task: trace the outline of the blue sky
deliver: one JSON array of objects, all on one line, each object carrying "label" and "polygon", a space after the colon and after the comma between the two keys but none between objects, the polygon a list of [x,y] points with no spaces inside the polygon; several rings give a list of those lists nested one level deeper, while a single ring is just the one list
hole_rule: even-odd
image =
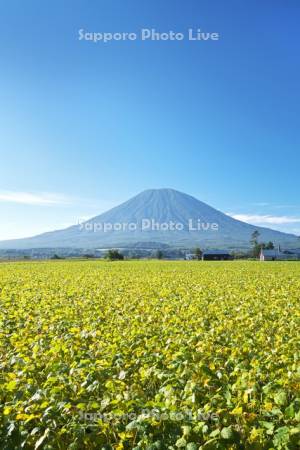
[{"label": "blue sky", "polygon": [[[250,0],[242,2],[238,0],[119,0],[46,0],[2,0],[0,8],[0,155],[0,239],[22,237],[67,226],[100,213],[147,188],[171,187],[188,193],[227,213],[250,222],[300,234],[299,170],[300,166],[300,52],[300,4],[298,0]],[[94,32],[138,32],[143,28],[153,28],[162,32],[174,31],[186,33],[189,28],[220,33],[220,40],[207,42],[175,41],[90,42],[78,40],[78,29]]]}]

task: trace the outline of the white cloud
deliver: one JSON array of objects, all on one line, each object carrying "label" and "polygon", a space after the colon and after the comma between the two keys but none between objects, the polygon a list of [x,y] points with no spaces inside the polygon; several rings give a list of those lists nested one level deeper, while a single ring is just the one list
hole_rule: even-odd
[{"label": "white cloud", "polygon": [[227,214],[235,219],[253,224],[257,224],[264,225],[262,224],[275,225],[279,225],[299,223],[300,225],[300,217],[284,216],[263,215],[253,214],[241,214],[227,213]]},{"label": "white cloud", "polygon": [[256,202],[258,203],[253,203],[254,207],[255,206],[265,207],[270,206],[270,203],[266,202]]},{"label": "white cloud", "polygon": [[17,203],[19,204],[43,206],[66,205],[71,203],[69,199],[65,196],[61,194],[45,193],[38,193],[40,194],[25,192],[8,191],[0,191],[0,202]]}]

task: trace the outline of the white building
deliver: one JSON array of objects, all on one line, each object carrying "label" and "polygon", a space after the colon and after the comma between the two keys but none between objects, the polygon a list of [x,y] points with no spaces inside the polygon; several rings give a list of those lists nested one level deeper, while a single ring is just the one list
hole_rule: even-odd
[{"label": "white building", "polygon": [[282,260],[280,261],[289,260],[299,260],[300,258],[300,252],[299,250],[289,251],[283,251],[282,252],[280,248],[271,250],[267,249],[261,249],[260,256],[260,261],[275,261]]}]

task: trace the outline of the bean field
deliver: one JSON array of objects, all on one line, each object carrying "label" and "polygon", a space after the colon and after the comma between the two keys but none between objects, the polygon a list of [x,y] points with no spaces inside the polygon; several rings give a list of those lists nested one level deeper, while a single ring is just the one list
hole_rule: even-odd
[{"label": "bean field", "polygon": [[96,261],[55,261],[50,262],[0,263],[0,448],[5,450],[26,449],[69,450],[98,449],[189,449],[300,449],[300,262],[261,262],[131,261],[118,262]]}]

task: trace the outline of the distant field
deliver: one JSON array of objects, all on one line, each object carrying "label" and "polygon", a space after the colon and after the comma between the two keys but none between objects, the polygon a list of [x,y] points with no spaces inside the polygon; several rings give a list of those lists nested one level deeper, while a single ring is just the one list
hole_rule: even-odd
[{"label": "distant field", "polygon": [[300,449],[300,338],[300,263],[218,262],[143,262],[58,261],[54,262],[4,263],[0,265],[0,448],[9,450],[22,449],[188,449]]}]

